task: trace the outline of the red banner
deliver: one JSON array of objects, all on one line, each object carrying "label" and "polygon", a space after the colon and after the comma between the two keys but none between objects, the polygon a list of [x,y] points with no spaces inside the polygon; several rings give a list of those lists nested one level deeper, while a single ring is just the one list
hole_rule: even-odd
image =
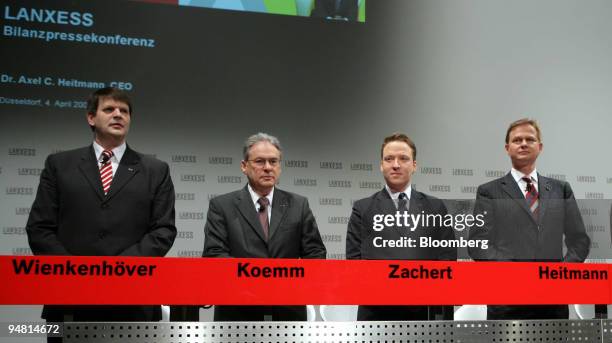
[{"label": "red banner", "polygon": [[8,256],[0,256],[0,305],[35,304],[165,304],[169,305],[228,304],[389,304],[571,304],[610,304],[612,299],[612,285],[608,276],[612,267],[606,264],[489,262],[392,261],[371,261],[264,259],[151,258],[145,257]]}]

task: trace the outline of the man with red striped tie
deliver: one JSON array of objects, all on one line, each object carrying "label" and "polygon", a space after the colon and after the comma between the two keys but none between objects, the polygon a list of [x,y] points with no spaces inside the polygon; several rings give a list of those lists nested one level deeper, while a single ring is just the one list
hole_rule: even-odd
[{"label": "man with red striped tie", "polygon": [[[512,163],[512,169],[506,176],[478,186],[474,215],[484,215],[485,226],[470,229],[470,239],[485,239],[489,241],[488,249],[470,248],[469,253],[476,260],[517,261],[584,262],[590,250],[590,238],[587,236],[582,218],[571,188],[567,182],[545,177],[536,171],[536,161],[543,148],[540,128],[535,120],[524,118],[511,123],[506,133],[505,148]],[[487,307],[487,319],[568,319],[569,313],[567,305],[532,305],[510,306],[498,305]]]},{"label": "man with red striped tie", "polygon": [[[47,158],[26,228],[31,249],[35,255],[148,256],[164,256],[170,249],[176,236],[174,200],[175,194],[167,163],[136,152],[125,143],[132,117],[132,104],[127,94],[115,88],[108,87],[95,91],[87,102],[87,121],[94,134],[93,144],[83,148],[52,154]],[[50,321],[153,321],[162,319],[160,306],[45,306],[43,317]]]}]

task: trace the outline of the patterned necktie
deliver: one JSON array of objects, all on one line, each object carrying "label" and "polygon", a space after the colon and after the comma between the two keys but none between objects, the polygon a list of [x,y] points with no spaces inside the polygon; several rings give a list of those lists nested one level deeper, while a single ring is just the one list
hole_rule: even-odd
[{"label": "patterned necktie", "polygon": [[107,194],[110,188],[113,176],[112,165],[110,161],[113,155],[113,152],[105,149],[102,153],[101,158],[100,173],[104,194]]},{"label": "patterned necktie", "polygon": [[258,199],[259,206],[260,205],[258,213],[259,220],[263,229],[265,239],[268,240],[269,232],[268,212],[267,210],[269,203],[269,199],[266,197],[262,197]]},{"label": "patterned necktie", "polygon": [[398,210],[407,210],[407,205],[406,207],[408,200],[407,202],[408,198],[407,195],[403,192],[399,194],[398,201]]},{"label": "patterned necktie", "polygon": [[525,196],[527,204],[534,218],[537,219],[538,217],[539,195],[537,190],[533,183],[532,179],[529,177],[524,177],[521,179],[527,183],[526,192]]}]

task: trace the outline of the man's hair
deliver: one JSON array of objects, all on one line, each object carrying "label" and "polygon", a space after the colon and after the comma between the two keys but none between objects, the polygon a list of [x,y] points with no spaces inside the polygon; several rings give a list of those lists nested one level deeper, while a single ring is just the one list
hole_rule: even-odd
[{"label": "man's hair", "polygon": [[505,143],[508,144],[509,142],[510,134],[512,130],[519,126],[524,125],[531,125],[536,131],[538,141],[542,142],[541,135],[541,131],[539,126],[536,120],[527,118],[522,118],[511,123],[508,128],[506,134],[505,139]]},{"label": "man's hair", "polygon": [[126,92],[113,87],[106,87],[97,90],[88,97],[87,104],[87,113],[95,115],[98,108],[100,98],[109,98],[113,100],[127,104],[129,109],[130,114],[132,114],[132,103],[127,93]]},{"label": "man's hair", "polygon": [[391,142],[398,141],[405,142],[412,150],[412,156],[413,160],[416,160],[416,157],[417,151],[415,143],[406,135],[405,134],[396,132],[397,133],[394,133],[389,136],[385,137],[383,143],[381,147],[381,160],[383,157],[383,152],[386,145]]},{"label": "man's hair", "polygon": [[248,156],[250,148],[255,144],[259,142],[266,141],[270,143],[276,147],[282,155],[282,149],[278,138],[268,134],[259,132],[259,133],[252,135],[246,139],[243,149],[243,160],[246,161],[248,160],[249,156]]}]

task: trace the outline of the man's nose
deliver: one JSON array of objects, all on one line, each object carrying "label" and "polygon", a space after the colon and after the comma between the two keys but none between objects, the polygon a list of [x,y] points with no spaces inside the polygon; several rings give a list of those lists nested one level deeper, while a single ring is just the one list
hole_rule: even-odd
[{"label": "man's nose", "polygon": [[112,113],[113,117],[124,117],[125,113],[126,112],[121,112],[123,111],[119,108],[115,108]]}]

